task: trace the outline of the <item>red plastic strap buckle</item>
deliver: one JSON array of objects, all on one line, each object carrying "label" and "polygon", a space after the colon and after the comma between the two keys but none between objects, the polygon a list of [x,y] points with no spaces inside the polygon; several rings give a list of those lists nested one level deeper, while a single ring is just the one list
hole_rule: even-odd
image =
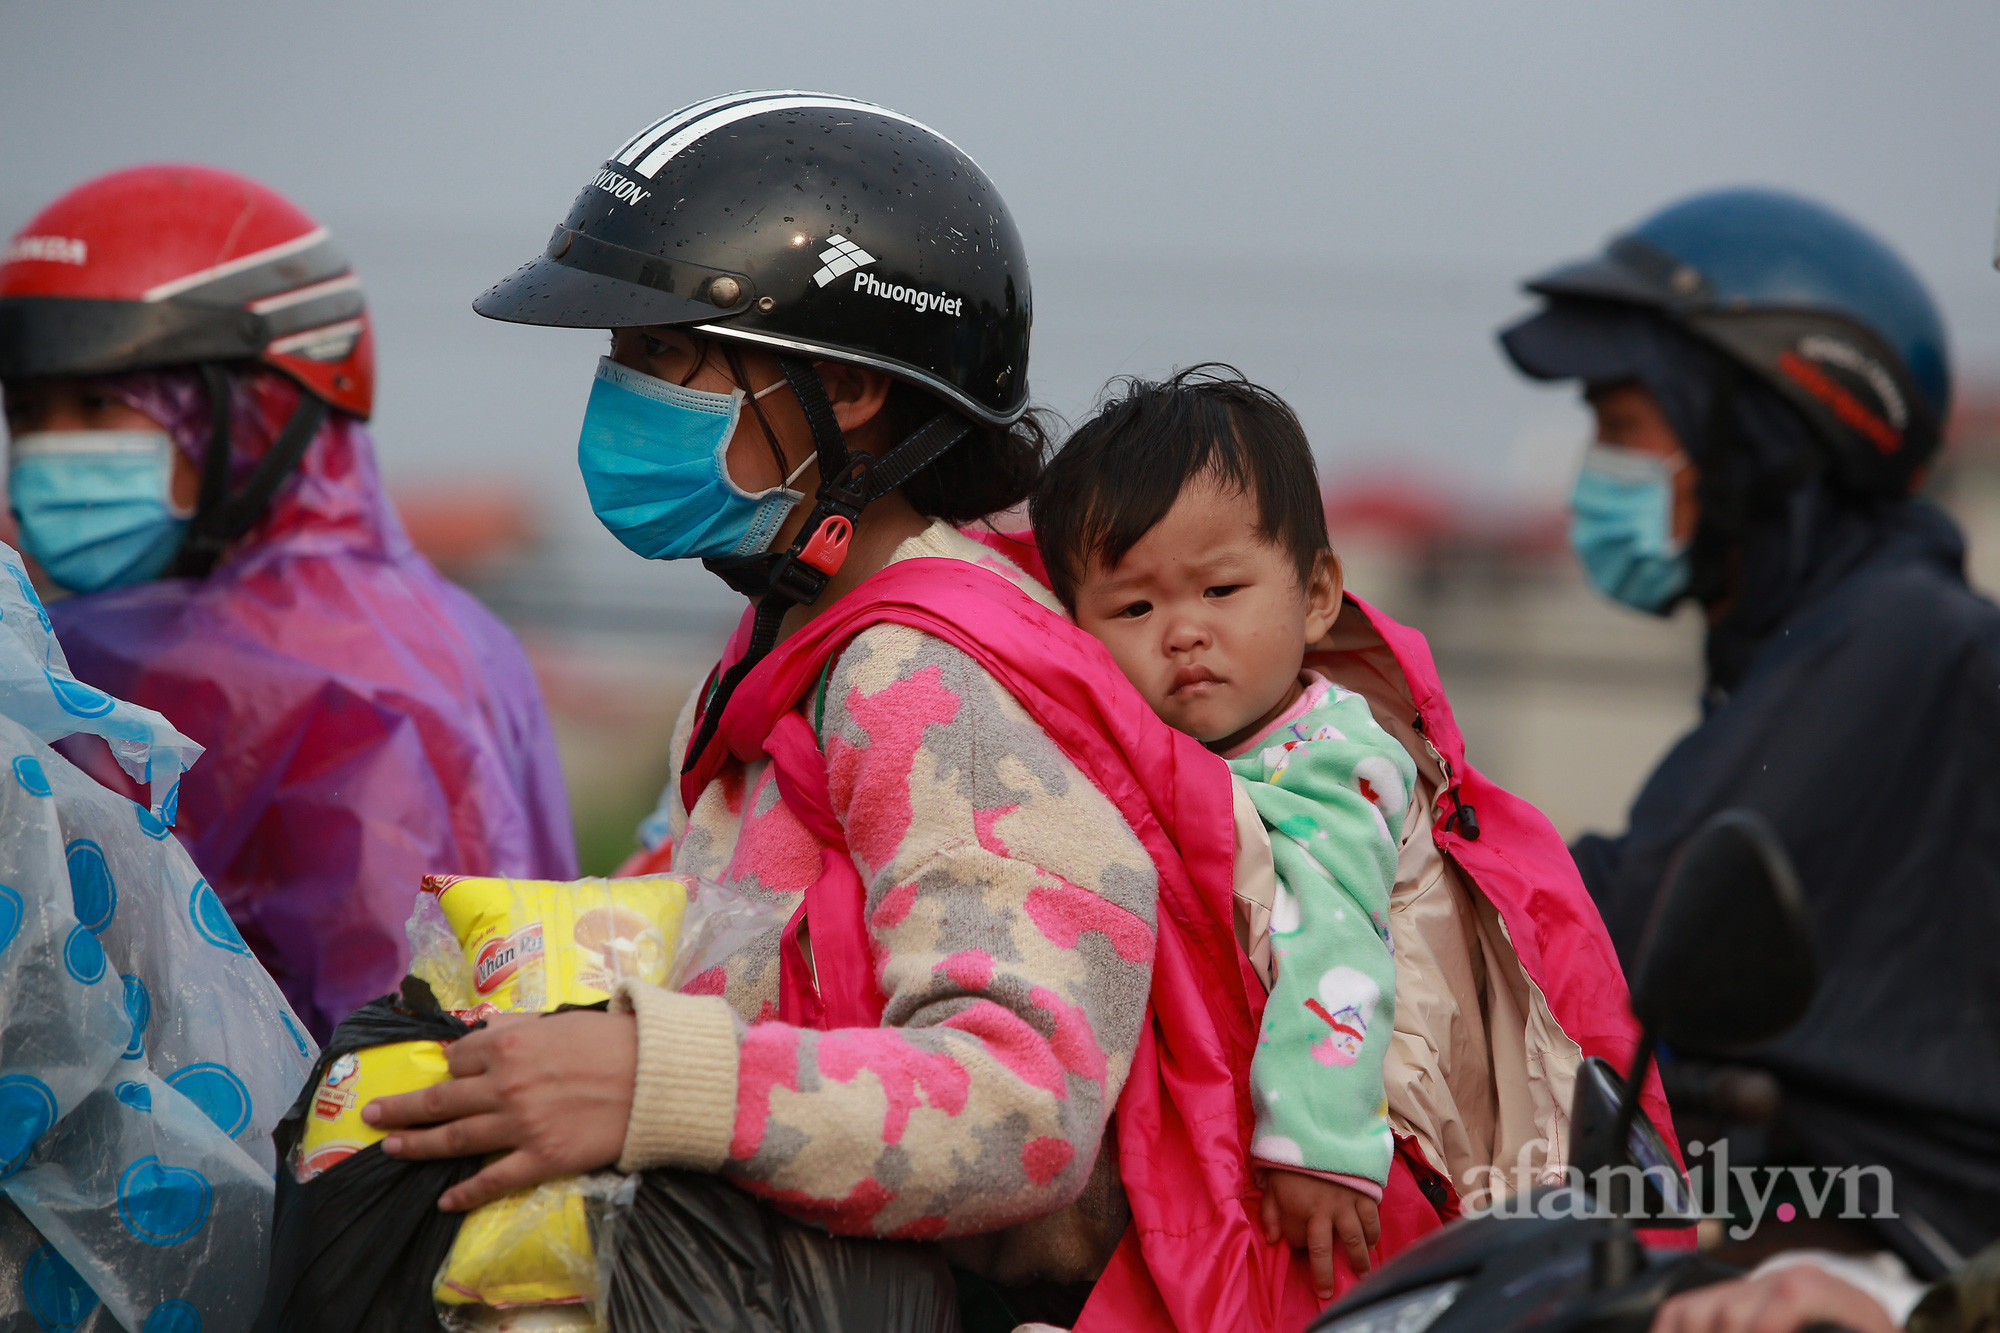
[{"label": "red plastic strap buckle", "polygon": [[823,521],[797,558],[802,562],[830,577],[838,573],[844,563],[853,530],[851,522],[840,515],[831,515]]}]

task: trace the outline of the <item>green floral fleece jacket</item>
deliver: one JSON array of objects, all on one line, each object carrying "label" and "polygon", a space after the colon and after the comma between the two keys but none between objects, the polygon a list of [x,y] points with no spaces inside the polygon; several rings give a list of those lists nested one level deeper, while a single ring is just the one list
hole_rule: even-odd
[{"label": "green floral fleece jacket", "polygon": [[1259,1163],[1327,1176],[1380,1198],[1394,1151],[1384,1101],[1383,1065],[1394,1024],[1394,964],[1388,917],[1402,820],[1416,772],[1404,748],[1375,722],[1365,699],[1307,671],[1303,696],[1279,722],[1229,759],[1270,835],[1278,885],[1271,918],[1273,982],[1250,1075],[1257,1119],[1252,1155]]}]

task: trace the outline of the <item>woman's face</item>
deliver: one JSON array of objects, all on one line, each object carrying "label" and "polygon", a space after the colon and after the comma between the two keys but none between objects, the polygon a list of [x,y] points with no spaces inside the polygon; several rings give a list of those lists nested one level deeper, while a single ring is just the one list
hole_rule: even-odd
[{"label": "woman's face", "polygon": [[1597,441],[1685,464],[1675,472],[1674,540],[1684,543],[1691,539],[1698,520],[1697,473],[1673,429],[1650,392],[1637,383],[1625,383],[1588,389],[1585,399],[1595,415]]},{"label": "woman's face", "polygon": [[[150,416],[104,390],[96,381],[80,378],[40,378],[6,383],[4,387],[6,423],[10,441],[32,433],[95,431],[164,431],[164,427]],[[199,475],[191,462],[176,448],[173,452],[172,499],[179,508],[192,509],[199,492]]]},{"label": "woman's face", "polygon": [[[726,394],[738,388],[752,396],[785,380],[775,355],[762,350],[723,343],[670,326],[612,330],[611,359],[626,368],[696,390]],[[816,463],[799,470],[814,453],[812,433],[796,395],[787,387],[745,404],[724,454],[730,477],[743,490],[755,493],[786,482],[810,498],[820,482]],[[897,442],[887,435],[883,411],[892,381],[880,371],[832,361],[813,362],[848,448],[878,454]],[[796,506],[774,537],[771,550],[788,548],[811,514],[810,503]],[[731,368],[731,351],[742,374],[740,383]]]},{"label": "woman's face", "polygon": [[41,378],[7,383],[5,387],[6,420],[10,437],[43,432],[68,432],[92,430],[158,430],[162,427],[150,417],[101,389],[94,381],[72,378]]},{"label": "woman's face", "polygon": [[[722,344],[670,327],[612,330],[611,360],[632,370],[691,389],[726,394],[737,388],[751,395],[783,380],[775,355],[754,349],[736,349],[736,363],[743,369],[747,383],[737,383]],[[752,494],[780,484],[812,451],[809,428],[790,390],[780,390],[758,401],[762,416],[746,404],[727,448],[726,458],[731,480]],[[803,442],[795,457],[786,441]]]}]

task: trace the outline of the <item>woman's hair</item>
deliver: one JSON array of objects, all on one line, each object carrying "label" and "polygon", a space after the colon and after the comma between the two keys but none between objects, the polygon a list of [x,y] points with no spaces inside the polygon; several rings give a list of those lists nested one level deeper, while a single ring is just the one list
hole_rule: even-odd
[{"label": "woman's hair", "polygon": [[[1045,416],[1033,409],[1008,428],[974,423],[972,431],[927,467],[905,482],[900,489],[918,514],[960,526],[1018,506],[1032,493],[1041,474],[1052,438]],[[893,441],[901,442],[942,411],[955,411],[939,398],[914,385],[900,381],[893,384],[883,409]]]},{"label": "woman's hair", "polygon": [[1255,498],[1260,536],[1292,556],[1302,586],[1310,579],[1318,555],[1330,546],[1312,451],[1296,415],[1281,398],[1219,362],[1182,369],[1161,383],[1126,377],[1109,385],[1095,415],[1081,425],[1046,468],[1030,500],[1030,520],[1055,593],[1073,612],[1078,584],[1091,565],[1114,566],[1168,513],[1189,484],[1207,477]]}]

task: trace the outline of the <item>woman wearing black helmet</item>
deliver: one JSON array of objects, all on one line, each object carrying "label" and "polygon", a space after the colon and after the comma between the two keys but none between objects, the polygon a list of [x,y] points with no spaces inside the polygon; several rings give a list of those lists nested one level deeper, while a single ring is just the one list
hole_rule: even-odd
[{"label": "woman wearing black helmet", "polygon": [[[1747,805],[1773,821],[1797,864],[1813,915],[1822,972],[1819,1002],[1793,1033],[1750,1057],[1784,1089],[1767,1163],[1857,1169],[1869,1225],[1927,1277],[2000,1236],[2000,997],[1989,953],[2000,895],[2000,827],[2000,610],[1965,584],[1963,537],[1944,513],[1913,494],[1938,447],[1951,391],[1942,324],[1918,278],[1880,241],[1818,204],[1776,192],[1732,189],[1664,208],[1596,256],[1529,282],[1547,307],[1500,335],[1516,366],[1539,379],[1580,379],[1599,422],[1573,501],[1572,542],[1592,582],[1609,597],[1659,615],[1692,598],[1708,616],[1704,722],[1675,746],[1636,798],[1625,835],[1580,838],[1572,852],[1628,964],[1671,856],[1690,832],[1717,809]],[[1767,1219],[1759,1243],[1824,1244],[1827,1209],[1782,1193],[1771,1205],[1802,1237]]]},{"label": "woman wearing black helmet", "polygon": [[[1200,847],[1227,884],[1228,822],[1179,836],[1173,786],[1184,751],[1022,566],[956,527],[1018,504],[1038,477],[1044,437],[1026,410],[1030,291],[1021,243],[997,191],[961,149],[903,115],[847,98],[746,92],[682,108],[629,140],[592,176],[544,254],[478,299],[491,318],[613,331],[585,415],[578,456],[595,512],[626,546],[645,558],[700,558],[755,606],[678,729],[670,803],[675,869],[798,909],[792,921],[676,993],[626,986],[609,1014],[568,1014],[473,1035],[454,1046],[454,1082],[370,1110],[380,1124],[449,1123],[390,1137],[387,1151],[409,1157],[505,1152],[443,1201],[463,1209],[540,1178],[617,1163],[717,1170],[795,1215],[848,1234],[967,1238],[956,1257],[1003,1283],[1042,1282],[1039,1313],[1067,1323],[1127,1232],[1164,1232],[1237,1266],[1268,1260],[1281,1284],[1290,1256],[1259,1241],[1241,1200],[1251,1195],[1236,1134],[1188,1131],[1175,1098],[1188,1078],[1235,1111],[1253,1035],[1224,893],[1197,901],[1179,843]],[[1103,1318],[1155,1287],[1134,1237]],[[1188,979],[1173,1014],[1149,1015],[1155,951]],[[1115,1103],[1147,1126],[1100,1152]],[[1197,746],[1181,783],[1228,781]],[[1221,914],[1186,948],[1169,942],[1219,901]],[[1161,1199],[1197,1220],[1148,1213]],[[1149,1134],[1185,1135],[1155,1152]]]}]

